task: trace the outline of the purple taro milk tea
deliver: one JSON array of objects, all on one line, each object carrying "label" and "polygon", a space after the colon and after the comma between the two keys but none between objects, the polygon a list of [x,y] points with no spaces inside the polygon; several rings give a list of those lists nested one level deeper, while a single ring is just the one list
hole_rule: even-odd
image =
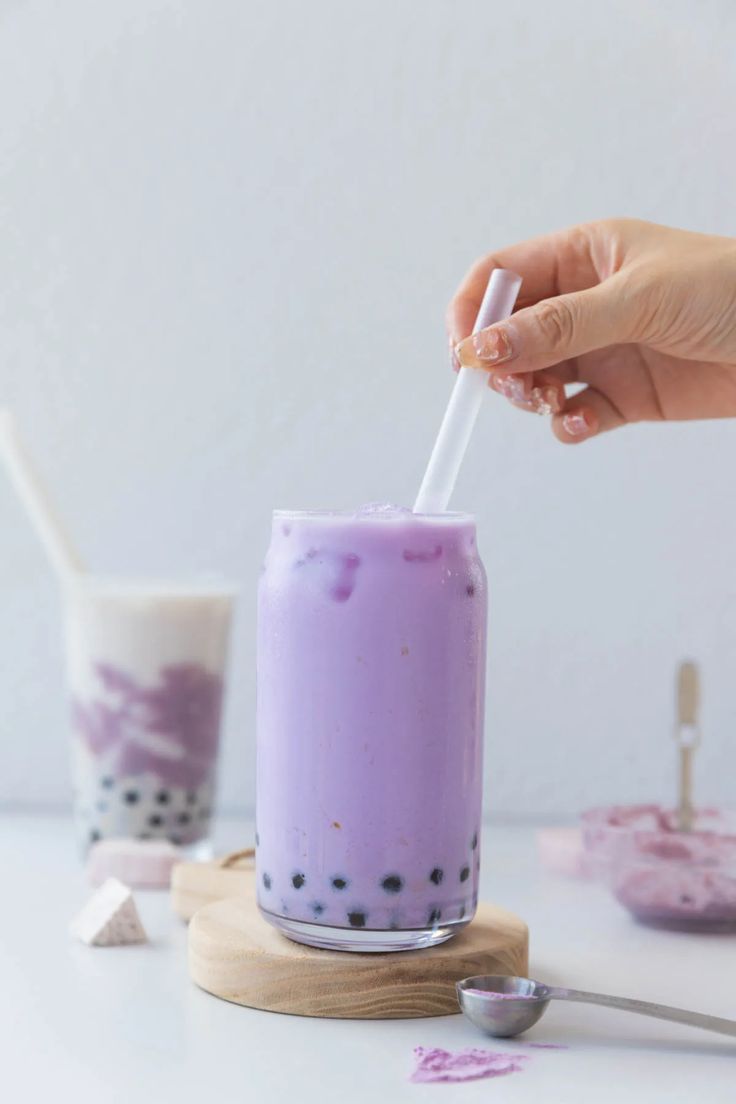
[{"label": "purple taro milk tea", "polygon": [[71,700],[74,804],[78,835],[83,849],[103,838],[167,839],[180,846],[201,845],[209,839],[231,616],[235,593],[232,588],[131,583],[84,578],[68,593],[66,605],[67,668]]},{"label": "purple taro milk tea", "polygon": [[386,951],[422,947],[445,940],[470,921],[476,908],[478,887],[487,601],[485,572],[478,555],[473,517],[457,514],[419,515],[398,507],[368,507],[356,513],[276,512],[258,598],[258,717],[257,866],[259,907],[267,920],[296,941],[333,949]]}]

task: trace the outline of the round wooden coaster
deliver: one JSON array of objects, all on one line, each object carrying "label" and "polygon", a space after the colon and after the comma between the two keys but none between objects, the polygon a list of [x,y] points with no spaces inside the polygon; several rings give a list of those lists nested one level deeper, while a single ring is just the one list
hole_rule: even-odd
[{"label": "round wooden coaster", "polygon": [[473,922],[459,934],[440,946],[422,950],[381,954],[358,954],[313,949],[288,940],[262,919],[253,900],[240,896],[204,906],[191,919],[188,936],[189,971],[194,982],[212,994],[235,1003],[264,1010],[305,1016],[367,1019],[412,1018],[445,1015],[459,1012],[454,983],[461,978],[478,974],[528,975],[528,928],[518,917],[494,905],[481,905]]},{"label": "round wooden coaster", "polygon": [[211,862],[178,862],[173,868],[171,878],[171,896],[173,909],[183,920],[189,921],[196,912],[205,905],[236,896],[249,896],[255,900],[255,849],[249,848],[229,853]]}]

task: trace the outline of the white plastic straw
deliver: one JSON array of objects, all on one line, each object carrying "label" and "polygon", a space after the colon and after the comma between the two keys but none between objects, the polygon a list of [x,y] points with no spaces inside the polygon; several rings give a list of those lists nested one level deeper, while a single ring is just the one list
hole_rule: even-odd
[{"label": "white plastic straw", "polygon": [[0,407],[0,453],[8,471],[9,476],[51,563],[54,570],[64,583],[70,583],[84,571],[82,562],[63,525],[18,435],[14,420],[9,410]]},{"label": "white plastic straw", "polygon": [[[462,367],[459,372],[414,507],[414,513],[441,513],[446,511],[488,384],[488,375],[484,370]],[[492,272],[473,330],[473,334],[511,315],[521,284],[521,278],[510,270],[497,269]]]}]

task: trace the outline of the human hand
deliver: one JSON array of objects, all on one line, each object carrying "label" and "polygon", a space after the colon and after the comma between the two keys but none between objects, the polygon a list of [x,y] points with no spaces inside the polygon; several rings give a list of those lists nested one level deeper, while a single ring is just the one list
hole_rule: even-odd
[{"label": "human hand", "polygon": [[[457,364],[489,370],[489,385],[522,409],[552,415],[552,431],[564,443],[576,443],[630,422],[728,417],[736,416],[736,240],[688,232],[632,219],[614,219],[585,224],[494,252],[474,263],[450,304],[446,323]],[[498,267],[515,270],[523,279],[519,301],[512,318],[469,336],[491,271]],[[583,383],[584,388],[568,398],[564,386]]]}]

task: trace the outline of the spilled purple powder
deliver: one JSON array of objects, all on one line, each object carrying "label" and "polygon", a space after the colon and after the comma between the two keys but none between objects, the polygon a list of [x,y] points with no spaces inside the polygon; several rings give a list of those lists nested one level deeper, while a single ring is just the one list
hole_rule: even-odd
[{"label": "spilled purple powder", "polygon": [[413,1049],[417,1064],[410,1078],[413,1083],[447,1082],[458,1082],[503,1076],[523,1069],[528,1057],[524,1055],[503,1053],[474,1048],[467,1048],[454,1053],[438,1048],[425,1048],[420,1046]]},{"label": "spilled purple powder", "polygon": [[538,999],[532,994],[509,993],[471,988],[468,988],[463,991],[468,994],[477,995],[493,1000],[531,1000]]}]

